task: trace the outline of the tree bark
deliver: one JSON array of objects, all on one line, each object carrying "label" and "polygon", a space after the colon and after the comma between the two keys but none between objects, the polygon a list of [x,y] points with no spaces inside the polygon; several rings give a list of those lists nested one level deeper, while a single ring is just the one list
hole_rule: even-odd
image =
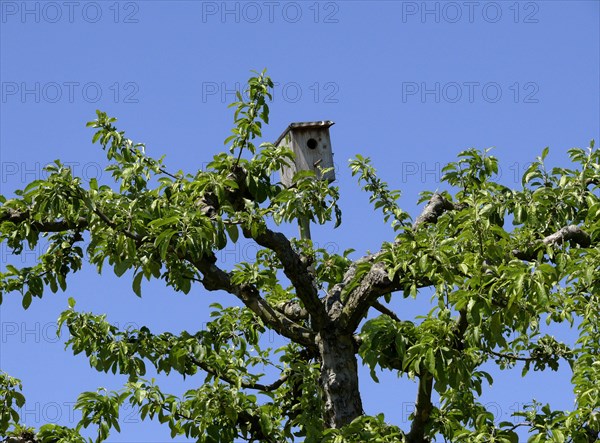
[{"label": "tree bark", "polygon": [[322,331],[317,339],[321,362],[321,382],[324,398],[324,419],[326,428],[340,428],[349,423],[357,417],[363,414],[362,403],[359,389],[354,337],[350,334],[340,334],[333,331]]},{"label": "tree bark", "polygon": [[419,381],[414,417],[409,434],[407,436],[407,443],[430,443],[429,439],[425,437],[426,428],[429,421],[433,406],[431,400],[433,381],[433,375],[426,373],[419,376]]}]

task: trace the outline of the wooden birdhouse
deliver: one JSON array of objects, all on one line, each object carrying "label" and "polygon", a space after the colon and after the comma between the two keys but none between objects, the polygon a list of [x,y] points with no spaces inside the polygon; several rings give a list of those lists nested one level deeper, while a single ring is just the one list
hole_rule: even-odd
[{"label": "wooden birdhouse", "polygon": [[304,170],[309,170],[313,171],[318,179],[333,182],[335,179],[334,169],[321,175],[321,169],[330,168],[334,167],[332,150],[329,131],[329,127],[335,123],[331,121],[319,121],[315,122],[301,122],[291,123],[273,145],[278,146],[286,146],[294,152],[295,156],[294,164],[281,170],[281,182],[287,187],[291,186],[293,177],[296,172]]}]

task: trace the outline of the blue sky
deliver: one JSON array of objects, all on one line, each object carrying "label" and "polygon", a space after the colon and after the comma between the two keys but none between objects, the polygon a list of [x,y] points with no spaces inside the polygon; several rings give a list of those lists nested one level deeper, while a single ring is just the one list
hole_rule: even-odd
[{"label": "blue sky", "polygon": [[[600,138],[599,1],[415,2],[408,1],[236,2],[206,1],[0,1],[0,193],[8,196],[31,180],[45,176],[41,167],[57,158],[71,164],[76,175],[107,181],[103,152],[91,143],[92,130],[84,128],[98,108],[118,118],[118,125],[132,139],[147,144],[147,152],[156,157],[166,154],[169,169],[194,172],[221,150],[232,125],[233,90],[244,85],[252,70],[266,69],[277,84],[271,110],[271,124],[263,130],[264,141],[273,141],[291,121],[335,120],[331,133],[344,221],[341,228],[313,227],[314,241],[336,253],[354,247],[356,257],[392,238],[392,232],[373,211],[347,169],[347,160],[358,153],[371,157],[381,176],[403,192],[401,205],[416,217],[418,192],[440,188],[440,168],[464,148],[492,148],[501,161],[502,183],[518,187],[521,173],[546,145],[550,147],[550,164],[565,162],[567,148],[588,146],[589,140]],[[78,310],[107,313],[110,322],[146,324],[154,331],[198,330],[207,319],[210,302],[233,303],[229,296],[195,289],[186,297],[154,284],[145,284],[141,301],[131,291],[130,281],[86,269],[71,279],[67,294],[48,295],[23,312],[18,294],[7,295],[0,309],[0,369],[22,379],[29,406],[21,413],[26,424],[37,427],[49,421],[73,426],[77,415],[71,408],[79,392],[100,386],[118,390],[126,378],[95,373],[82,356],[73,357],[54,336],[56,316],[67,307],[67,296],[76,298]],[[482,399],[502,419],[534,398],[564,409],[574,405],[566,370],[520,379],[520,368],[509,372],[492,371],[496,381]],[[394,374],[383,375],[376,386],[363,367],[360,374],[366,413],[385,412],[387,419],[405,428],[415,393],[415,384],[398,380]],[[168,428],[139,422],[132,410],[122,416],[122,434],[112,434],[110,442],[168,442]],[[403,319],[425,313],[428,294],[418,300],[393,300]],[[238,260],[252,257],[254,246],[243,242],[218,256],[227,268]],[[198,377],[185,381],[172,377],[160,381],[165,391],[177,393],[200,382]],[[2,244],[0,264],[30,265],[37,252],[12,258]],[[557,336],[570,338],[570,333],[556,329]]]}]

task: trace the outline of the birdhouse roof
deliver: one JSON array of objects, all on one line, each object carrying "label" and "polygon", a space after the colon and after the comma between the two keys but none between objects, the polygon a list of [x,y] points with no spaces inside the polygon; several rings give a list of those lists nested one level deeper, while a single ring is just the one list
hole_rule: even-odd
[{"label": "birdhouse roof", "polygon": [[333,121],[327,121],[300,122],[294,122],[289,124],[288,126],[278,138],[274,144],[277,147],[281,141],[286,136],[289,131],[296,129],[304,129],[321,128],[326,129],[335,124]]}]

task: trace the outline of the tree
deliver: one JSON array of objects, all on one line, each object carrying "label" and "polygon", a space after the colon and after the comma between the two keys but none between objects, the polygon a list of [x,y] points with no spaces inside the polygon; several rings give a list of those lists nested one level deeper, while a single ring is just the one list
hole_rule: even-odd
[{"label": "tree", "polygon": [[[194,284],[230,294],[240,306],[213,305],[212,320],[202,331],[154,334],[147,328],[120,330],[98,314],[76,312],[73,298],[58,322],[71,333],[67,343],[75,354],[84,353],[95,370],[129,375],[129,380],[120,392],[83,392],[76,401],[83,417],[75,428],[44,424],[34,437],[40,442],[84,442],[79,432],[93,424],[97,429],[96,443],[105,440],[112,429],[119,431],[118,410],[126,401],[138,408],[141,418],[156,418],[170,427],[172,435],[185,435],[200,442],[230,442],[238,437],[251,441],[362,442],[367,441],[420,443],[442,438],[454,442],[516,442],[518,427],[528,428],[531,442],[595,442],[600,428],[600,274],[600,224],[600,152],[593,147],[569,150],[572,167],[545,169],[546,148],[524,174],[521,189],[510,189],[497,182],[498,161],[486,151],[467,150],[445,168],[444,182],[455,192],[423,192],[420,201],[426,205],[415,221],[397,205],[399,194],[378,177],[369,159],[358,156],[350,162],[351,171],[396,235],[377,252],[352,261],[350,249],[339,256],[315,247],[310,240],[285,237],[276,226],[306,218],[321,224],[341,222],[337,188],[304,171],[296,174],[294,186],[286,189],[270,178],[293,158],[289,150],[266,143],[256,146],[263,124],[268,122],[271,81],[263,72],[249,80],[247,98],[238,94],[229,151],[216,155],[206,169],[192,174],[172,173],[114,126],[115,119],[100,111],[89,125],[96,130],[93,138],[106,152],[118,190],[91,180],[86,185],[59,161],[47,167],[48,179],[33,181],[0,206],[1,237],[16,255],[45,237],[51,244],[35,266],[18,269],[9,265],[1,276],[0,293],[21,292],[24,309],[47,291],[67,290],[67,276],[81,269],[84,259],[102,272],[107,262],[118,277],[131,270],[133,292],[141,297],[141,280],[157,279],[186,294]],[[480,366],[493,361],[504,371],[522,364],[522,373],[557,369],[561,360],[571,365],[575,402],[574,411],[557,411],[535,402],[516,416],[520,421],[495,424],[495,417],[477,400],[483,389],[494,381]],[[415,409],[408,430],[386,423],[382,415],[368,416],[363,413],[357,373],[358,360],[369,366],[376,382],[378,368],[418,381]],[[20,380],[1,374],[0,433],[31,439],[35,431],[18,426],[17,407],[23,405]],[[160,373],[206,374],[205,383],[179,397],[166,393],[144,377],[148,363]],[[214,252],[240,240],[240,234],[261,246],[254,263],[241,262],[231,271],[222,270]],[[432,309],[418,320],[404,319],[387,305],[394,298],[418,297],[432,294]],[[562,343],[540,331],[540,323],[567,323],[580,330],[575,344]],[[271,329],[287,340],[277,355],[259,345],[260,335]],[[263,364],[280,374],[272,381],[258,372]]]}]

